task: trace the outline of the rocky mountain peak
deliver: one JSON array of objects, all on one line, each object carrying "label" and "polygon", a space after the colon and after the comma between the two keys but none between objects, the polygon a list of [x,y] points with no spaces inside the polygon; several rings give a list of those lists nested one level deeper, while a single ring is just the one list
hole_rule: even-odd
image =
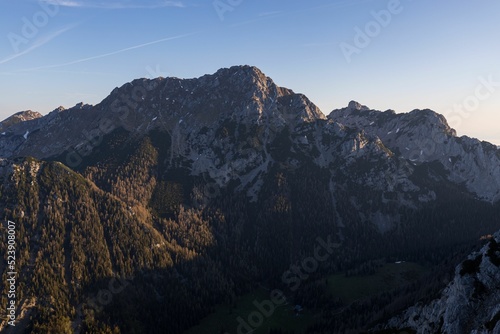
[{"label": "rocky mountain peak", "polygon": [[353,101],[350,101],[347,108],[351,110],[371,110],[366,106],[361,104],[356,101],[352,100]]},{"label": "rocky mountain peak", "polygon": [[429,109],[416,109],[406,113],[396,113],[392,110],[381,111],[366,109],[355,102],[350,102],[349,107],[332,111],[328,118],[358,131],[364,131],[367,135],[378,137],[390,151],[395,152],[415,166],[438,161],[448,173],[447,178],[453,182],[465,184],[468,189],[482,199],[494,202],[500,200],[500,169],[499,165],[500,155],[493,145],[482,143],[478,140],[465,137],[457,137],[456,131],[450,127],[444,116]]},{"label": "rocky mountain peak", "polygon": [[82,110],[88,110],[92,108],[93,106],[89,104],[86,104],[82,102],[78,103],[74,106],[71,108],[69,109]]},{"label": "rocky mountain peak", "polygon": [[17,119],[20,121],[24,121],[33,119],[38,118],[43,116],[38,112],[30,110],[25,110],[27,111],[21,111],[14,114],[1,122],[0,123],[3,123],[10,119]]},{"label": "rocky mountain peak", "polygon": [[[443,116],[429,109],[396,114],[393,110],[380,111],[372,110],[356,101],[350,101],[347,107],[332,111],[324,127],[321,121],[327,118],[306,96],[278,86],[258,68],[246,65],[220,69],[216,73],[190,79],[173,78],[137,79],[113,90],[109,96],[95,107],[81,103],[67,110],[61,107],[44,117],[11,125],[0,138],[0,157],[22,156],[49,157],[65,151],[85,146],[92,134],[102,135],[119,128],[139,136],[146,135],[154,129],[164,130],[175,137],[176,141],[194,146],[206,145],[200,141],[215,140],[218,129],[227,134],[240,134],[239,127],[256,132],[256,140],[268,144],[287,127],[301,149],[318,152],[317,163],[323,166],[333,161],[332,146],[325,145],[331,136],[343,138],[348,134],[347,128],[363,134],[362,138],[350,140],[342,150],[348,155],[363,155],[367,150],[366,139],[387,156],[396,156],[415,166],[436,161],[443,166],[448,180],[458,184],[463,184],[480,198],[494,202],[500,200],[500,154],[493,146],[465,137],[457,138],[455,130],[451,129]],[[187,146],[178,148],[178,156],[187,156]],[[204,139],[196,137],[195,133],[203,133],[211,136]],[[30,119],[16,115],[12,119]],[[227,142],[226,149],[233,144]]]},{"label": "rocky mountain peak", "polygon": [[414,123],[422,122],[426,122],[425,126],[437,127],[446,133],[452,136],[456,136],[456,131],[450,127],[445,117],[441,114],[429,109],[416,109],[408,113],[408,118],[414,118]]},{"label": "rocky mountain peak", "polygon": [[53,112],[57,113],[63,111],[67,109],[63,106],[60,106],[58,107],[51,112]]},{"label": "rocky mountain peak", "polygon": [[265,122],[269,122],[276,126],[304,121],[312,121],[325,118],[322,112],[302,94],[296,94],[292,90],[278,86],[257,67],[246,65],[220,69],[216,73],[204,75],[198,78],[186,79],[181,79],[173,77],[152,79],[138,79],[114,89],[110,95],[96,108],[107,113],[114,110],[128,109],[127,120],[123,122],[128,130],[137,129],[139,123],[148,123],[154,119],[171,130],[180,123],[190,129],[212,126],[225,119],[230,119],[241,123],[254,124]]},{"label": "rocky mountain peak", "polygon": [[18,112],[11,116],[0,122],[0,132],[4,132],[5,131],[10,127],[15,124],[43,117],[40,113],[30,110],[26,110],[28,111],[24,111]]},{"label": "rocky mountain peak", "polygon": [[[111,124],[116,128],[122,128],[129,132],[143,135],[156,128],[160,128],[183,138],[204,128],[215,129],[226,122],[252,126],[265,126],[275,133],[285,126],[293,128],[305,122],[313,122],[326,117],[305,95],[295,93],[289,89],[278,86],[258,68],[246,65],[220,69],[216,73],[204,75],[198,78],[182,79],[173,77],[150,79],[137,79],[116,88],[102,102],[95,106],[79,103],[68,110],[61,106],[36,122],[11,128],[0,144],[0,156],[23,155],[30,155],[41,158],[60,153],[61,150],[73,148],[87,141],[88,133],[100,133]],[[49,137],[61,139],[47,141]]]},{"label": "rocky mountain peak", "polygon": [[227,68],[220,69],[213,75],[216,76],[235,76],[233,75],[244,77],[251,77],[256,79],[265,80],[267,79],[267,76],[258,68],[254,66],[246,65],[238,65]]}]

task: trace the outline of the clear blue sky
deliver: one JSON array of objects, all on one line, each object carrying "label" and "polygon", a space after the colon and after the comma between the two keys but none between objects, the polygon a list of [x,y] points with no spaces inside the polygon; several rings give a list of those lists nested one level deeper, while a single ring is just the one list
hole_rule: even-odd
[{"label": "clear blue sky", "polygon": [[[283,0],[218,0],[219,14],[212,0],[44,0],[0,0],[1,19],[0,24],[0,120],[20,110],[32,109],[44,114],[60,106],[70,107],[79,102],[96,104],[106,97],[113,88],[139,77],[174,76],[184,78],[197,77],[231,65],[247,64],[259,67],[278,84],[305,94],[327,114],[333,109],[346,106],[351,98],[376,109],[404,112],[417,108],[430,108],[452,119],[451,123],[460,133],[500,144],[500,4],[499,0],[461,1],[401,0],[398,6],[388,0],[313,0],[309,1]],[[389,11],[391,17],[383,16],[379,24],[375,19],[372,12]],[[369,43],[361,38],[354,41],[359,32],[369,33]],[[487,85],[481,81],[494,81]]]}]

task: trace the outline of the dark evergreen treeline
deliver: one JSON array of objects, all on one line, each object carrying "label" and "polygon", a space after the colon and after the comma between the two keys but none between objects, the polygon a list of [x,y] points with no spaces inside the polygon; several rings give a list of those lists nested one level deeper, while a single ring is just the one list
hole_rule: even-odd
[{"label": "dark evergreen treeline", "polygon": [[[393,202],[383,206],[380,193],[353,182],[340,170],[329,170],[305,161],[299,169],[286,163],[281,155],[287,148],[286,133],[269,150],[279,163],[273,164],[267,172],[258,200],[250,203],[244,191],[234,194],[237,184],[230,183],[226,188],[218,188],[208,175],[192,175],[182,159],[171,159],[171,142],[168,133],[155,132],[143,138],[133,138],[120,129],[105,138],[103,144],[73,171],[57,161],[61,156],[48,163],[28,158],[18,163],[14,179],[4,181],[0,188],[4,217],[17,222],[19,283],[18,300],[33,300],[27,333],[72,333],[75,327],[82,333],[181,333],[214,310],[214,306],[221,303],[232,304],[238,296],[260,284],[288,289],[282,281],[282,274],[293,264],[313,255],[318,236],[341,244],[310,276],[296,292],[287,291],[287,297],[310,308],[321,310],[319,321],[309,332],[320,333],[355,331],[439,290],[447,273],[441,273],[429,284],[418,283],[346,307],[341,301],[330,298],[326,292],[325,274],[344,271],[350,275],[374,273],[379,258],[400,259],[438,265],[463,248],[468,249],[480,236],[497,230],[499,207],[476,200],[461,189],[443,181],[436,185],[438,201],[413,209],[404,209]],[[359,212],[369,213],[375,210],[399,213],[399,224],[383,235],[368,219],[361,220]],[[5,306],[5,266],[0,266],[2,276],[0,305]],[[261,144],[256,136],[247,144],[258,148]],[[229,125],[222,137],[232,136],[235,131]],[[6,230],[1,228],[0,237],[6,239]],[[5,255],[5,244],[1,243],[0,252]],[[353,204],[353,195],[363,207]],[[296,152],[296,159],[306,159]]]}]

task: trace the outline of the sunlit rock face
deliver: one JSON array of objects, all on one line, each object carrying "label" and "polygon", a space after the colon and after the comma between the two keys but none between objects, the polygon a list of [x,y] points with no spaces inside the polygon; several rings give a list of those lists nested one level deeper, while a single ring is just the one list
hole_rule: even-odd
[{"label": "sunlit rock face", "polygon": [[419,333],[444,333],[448,334],[457,333],[500,333],[500,245],[500,231],[493,236],[493,238],[478,252],[471,253],[467,260],[456,267],[454,278],[442,292],[439,298],[426,305],[418,304],[408,309],[402,314],[389,320],[385,328],[395,329],[410,328]]}]

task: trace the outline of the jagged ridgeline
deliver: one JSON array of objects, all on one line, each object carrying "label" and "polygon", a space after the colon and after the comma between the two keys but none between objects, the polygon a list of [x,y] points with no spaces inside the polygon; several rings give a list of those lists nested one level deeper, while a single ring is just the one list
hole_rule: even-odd
[{"label": "jagged ridgeline", "polygon": [[[45,116],[31,112],[19,113],[0,124],[1,218],[17,223],[18,321],[17,331],[39,333],[182,333],[214,311],[216,304],[236,305],[239,297],[259,285],[286,288],[281,276],[293,264],[311,255],[319,236],[341,246],[325,261],[308,277],[311,282],[375,259],[395,257],[435,264],[461,246],[473,244],[480,236],[499,230],[500,152],[494,145],[457,135],[442,116],[428,110],[416,110],[406,114],[375,111],[354,102],[326,117],[303,95],[278,86],[255,67],[237,66],[195,79],[164,78],[135,80],[115,90],[97,106],[80,104],[70,109],[59,108]],[[290,292],[287,298],[300,299],[309,305],[318,295]],[[6,309],[6,267],[1,264],[2,309]],[[7,229],[2,225],[0,238],[7,239]]]}]

